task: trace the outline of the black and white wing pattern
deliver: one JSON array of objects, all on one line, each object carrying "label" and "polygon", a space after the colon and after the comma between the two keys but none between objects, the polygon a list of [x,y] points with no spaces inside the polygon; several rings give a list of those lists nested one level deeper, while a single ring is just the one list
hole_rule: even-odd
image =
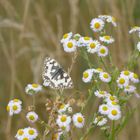
[{"label": "black and white wing pattern", "polygon": [[46,86],[48,86],[54,89],[66,89],[71,88],[73,87],[73,83],[71,78],[63,69],[57,62],[56,60],[52,59],[49,57],[47,57],[46,59],[45,57],[43,72],[42,76],[44,81],[43,85]]}]

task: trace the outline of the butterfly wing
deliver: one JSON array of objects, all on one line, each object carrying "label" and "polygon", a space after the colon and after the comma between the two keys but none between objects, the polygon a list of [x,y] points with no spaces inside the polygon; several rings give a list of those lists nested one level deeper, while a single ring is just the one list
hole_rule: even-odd
[{"label": "butterfly wing", "polygon": [[44,68],[42,76],[44,81],[43,85],[46,86],[50,86],[52,88],[57,89],[61,88],[62,89],[71,88],[73,87],[73,83],[71,78],[60,66],[55,60],[48,57],[47,57],[44,62]]}]

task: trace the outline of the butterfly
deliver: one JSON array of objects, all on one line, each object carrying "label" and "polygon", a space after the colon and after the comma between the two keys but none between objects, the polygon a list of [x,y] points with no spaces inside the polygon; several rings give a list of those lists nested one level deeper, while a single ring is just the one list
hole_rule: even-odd
[{"label": "butterfly", "polygon": [[46,57],[44,61],[44,64],[42,76],[44,82],[43,84],[44,86],[48,86],[54,89],[66,89],[73,88],[73,83],[71,78],[63,69],[57,62],[57,61],[49,57]]}]

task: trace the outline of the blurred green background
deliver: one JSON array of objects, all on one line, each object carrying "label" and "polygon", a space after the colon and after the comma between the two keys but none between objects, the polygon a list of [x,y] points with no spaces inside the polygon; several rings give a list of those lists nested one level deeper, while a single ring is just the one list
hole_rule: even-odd
[{"label": "blurred green background", "polygon": [[[118,24],[118,28],[113,28],[109,27],[107,30],[108,34],[111,34],[116,40],[114,44],[110,49],[112,53],[114,63],[122,70],[138,39],[135,35],[129,35],[128,32],[132,25],[140,25],[140,0],[0,0],[0,119],[0,139],[5,140],[14,140],[14,136],[18,128],[22,128],[28,126],[28,123],[23,114],[9,118],[6,110],[6,106],[9,100],[16,97],[22,100],[24,105],[24,108],[31,104],[32,100],[29,96],[25,95],[24,88],[28,83],[34,83],[32,82],[42,83],[41,75],[43,58],[46,56],[50,56],[54,58],[67,70],[70,64],[72,55],[64,52],[60,42],[60,40],[63,34],[71,31],[74,33],[79,33],[84,36],[86,35],[93,36],[93,32],[89,29],[89,24],[92,18],[96,17],[101,14],[108,14],[116,17]],[[118,138],[120,140],[140,140],[140,113],[139,108],[132,117],[127,125]],[[72,71],[71,75],[74,80],[76,88],[82,90],[84,96],[86,96],[86,88],[89,87],[82,83],[81,79],[82,71],[88,68],[87,64],[79,57]],[[43,110],[45,110],[46,97],[48,92],[46,90],[45,93],[38,95],[36,103],[37,107],[37,111],[41,116],[42,119],[46,120],[49,114]],[[91,115],[97,109],[98,101],[91,101],[89,110],[85,112],[87,117]],[[89,140],[98,139],[98,140],[103,139],[102,134],[97,128]],[[140,101],[134,97],[133,97],[128,104],[130,106],[136,106]],[[75,136],[75,140],[78,140],[76,135],[82,134],[86,130],[79,130]],[[96,55],[90,58],[96,63]],[[139,65],[136,70],[140,76]],[[38,127],[41,132],[42,130],[38,124],[34,127]],[[68,95],[72,93],[72,91],[68,91]]]}]

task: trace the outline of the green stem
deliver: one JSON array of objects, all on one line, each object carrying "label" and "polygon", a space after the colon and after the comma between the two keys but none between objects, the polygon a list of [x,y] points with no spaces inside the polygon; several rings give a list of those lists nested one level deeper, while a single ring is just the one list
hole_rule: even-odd
[{"label": "green stem", "polygon": [[108,71],[107,65],[105,63],[102,57],[100,57],[100,61],[103,65],[106,71]]},{"label": "green stem", "polygon": [[115,121],[112,122],[112,127],[111,134],[109,140],[115,140]]},{"label": "green stem", "polygon": [[93,125],[89,127],[85,133],[80,139],[81,140],[85,140],[94,127]]}]

